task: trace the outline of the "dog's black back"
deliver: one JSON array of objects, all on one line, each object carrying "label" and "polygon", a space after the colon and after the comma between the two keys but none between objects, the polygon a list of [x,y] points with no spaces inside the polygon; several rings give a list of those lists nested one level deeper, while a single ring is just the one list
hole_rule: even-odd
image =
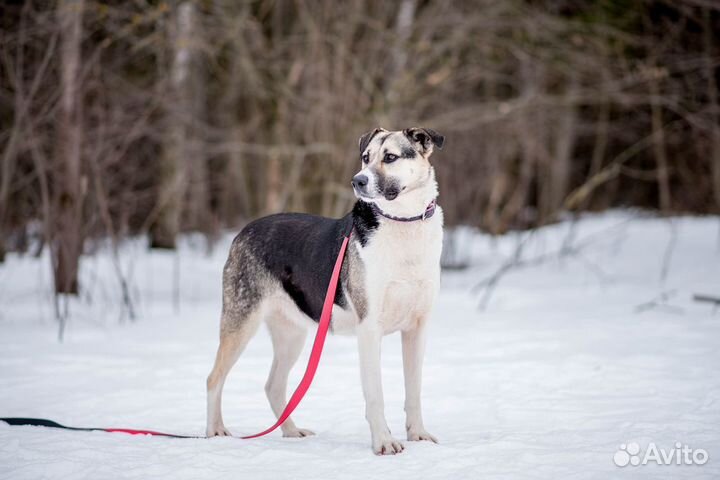
[{"label": "dog's black back", "polygon": [[[358,201],[351,213],[340,219],[334,219],[313,215],[297,213],[283,213],[263,217],[248,224],[239,234],[253,254],[262,264],[272,276],[276,278],[301,311],[318,322],[334,264],[343,240],[344,234],[352,224],[354,234],[363,245],[367,242],[370,234],[377,226],[377,220],[374,213],[367,203]],[[345,295],[340,281],[335,298],[335,303],[342,307],[346,306]]]},{"label": "dog's black back", "polygon": [[[345,218],[338,220],[313,215],[294,213],[286,213],[267,216],[248,224],[241,233],[257,258],[273,277],[277,278],[301,311],[316,321],[319,319],[325,294],[332,272],[334,261],[338,254],[342,242]],[[342,299],[343,293],[339,288],[336,294],[336,303]]]}]

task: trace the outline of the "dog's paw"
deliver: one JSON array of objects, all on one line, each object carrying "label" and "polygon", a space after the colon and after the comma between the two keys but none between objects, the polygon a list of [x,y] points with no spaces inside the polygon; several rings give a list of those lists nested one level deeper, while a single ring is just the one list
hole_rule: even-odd
[{"label": "dog's paw", "polygon": [[305,429],[300,428],[296,428],[291,430],[283,430],[283,437],[295,438],[299,438],[311,436],[314,436],[315,434],[313,431]]},{"label": "dog's paw", "polygon": [[232,435],[223,425],[219,425],[221,426],[208,427],[206,434],[207,437],[222,436],[232,436]]},{"label": "dog's paw", "polygon": [[373,452],[377,455],[393,455],[401,453],[405,449],[402,443],[391,436],[387,435],[381,439],[373,442]]},{"label": "dog's paw", "polygon": [[437,438],[432,435],[424,429],[409,429],[407,435],[407,441],[430,441],[435,443],[439,443],[438,442]]}]

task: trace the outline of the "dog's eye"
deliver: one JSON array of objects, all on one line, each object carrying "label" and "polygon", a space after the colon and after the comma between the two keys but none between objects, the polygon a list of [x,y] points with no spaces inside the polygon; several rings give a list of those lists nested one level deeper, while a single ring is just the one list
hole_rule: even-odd
[{"label": "dog's eye", "polygon": [[369,155],[370,154],[366,153],[362,155],[361,159],[364,164],[367,164],[369,161]]},{"label": "dog's eye", "polygon": [[397,155],[388,153],[389,154],[385,154],[384,159],[384,163],[391,163],[395,161],[398,157]]}]

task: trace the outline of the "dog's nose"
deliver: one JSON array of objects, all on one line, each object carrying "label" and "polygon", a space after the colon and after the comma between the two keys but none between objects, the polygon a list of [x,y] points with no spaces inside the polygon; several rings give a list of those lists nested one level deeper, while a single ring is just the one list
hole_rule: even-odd
[{"label": "dog's nose", "polygon": [[368,182],[368,177],[365,175],[359,174],[355,176],[354,176],[351,182],[354,188],[360,189],[364,189],[367,186]]}]

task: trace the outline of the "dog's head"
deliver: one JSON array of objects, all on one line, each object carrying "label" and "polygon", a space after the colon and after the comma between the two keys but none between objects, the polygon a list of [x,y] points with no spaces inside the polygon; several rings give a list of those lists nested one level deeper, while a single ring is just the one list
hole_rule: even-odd
[{"label": "dog's head", "polygon": [[432,168],[429,160],[434,148],[441,149],[444,143],[444,136],[433,130],[426,128],[411,128],[400,131],[388,131],[381,128],[377,128],[360,137],[359,142],[361,169],[359,173],[353,177],[352,183],[355,195],[359,198],[368,201],[392,201],[410,192],[421,188],[434,179]]}]

